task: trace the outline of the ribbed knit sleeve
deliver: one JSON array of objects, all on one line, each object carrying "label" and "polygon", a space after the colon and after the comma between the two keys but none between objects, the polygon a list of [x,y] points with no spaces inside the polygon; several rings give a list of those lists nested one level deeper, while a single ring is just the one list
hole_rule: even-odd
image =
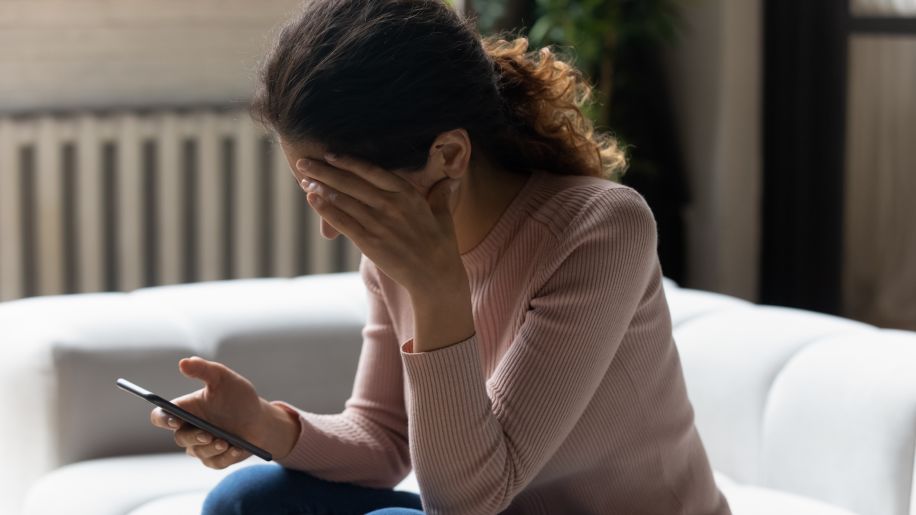
[{"label": "ribbed knit sleeve", "polygon": [[362,332],[363,342],[353,392],[341,414],[325,415],[304,412],[284,403],[284,407],[299,414],[301,433],[291,453],[283,459],[277,460],[283,466],[307,472],[327,481],[346,482],[377,488],[390,488],[399,483],[410,471],[407,431],[407,420],[404,405],[403,380],[397,340],[386,304],[379,294],[379,289],[364,256],[359,268],[367,290],[369,311],[367,321]]},{"label": "ribbed knit sleeve", "polygon": [[555,233],[556,245],[538,267],[537,292],[529,299],[527,313],[509,348],[489,380],[483,375],[476,334],[467,340],[432,352],[410,353],[412,340],[401,346],[401,354],[409,387],[408,407],[410,452],[427,514],[493,514],[505,509],[550,459],[579,420],[609,368],[632,319],[656,265],[656,224],[649,208],[638,194],[626,188],[605,190],[591,198],[565,230]]}]

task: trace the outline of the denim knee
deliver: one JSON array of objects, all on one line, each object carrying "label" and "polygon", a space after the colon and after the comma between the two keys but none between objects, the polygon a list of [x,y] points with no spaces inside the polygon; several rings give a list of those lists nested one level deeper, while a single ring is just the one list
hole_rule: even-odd
[{"label": "denim knee", "polygon": [[277,465],[267,464],[260,464],[242,468],[233,472],[221,480],[208,494],[203,504],[202,515],[251,515],[261,513],[278,513],[282,511],[278,503],[283,502],[283,496],[278,494],[286,481],[285,474],[285,469]]},{"label": "denim knee", "polygon": [[[273,464],[260,464],[239,469],[225,477],[206,497],[202,511],[202,515],[312,514],[337,514],[360,515],[384,507],[402,506],[420,508],[421,504],[419,496],[413,493],[371,488],[344,483],[331,482],[317,478],[305,472],[292,470]],[[407,513],[414,515],[421,512],[396,512],[387,512],[391,515]]]}]

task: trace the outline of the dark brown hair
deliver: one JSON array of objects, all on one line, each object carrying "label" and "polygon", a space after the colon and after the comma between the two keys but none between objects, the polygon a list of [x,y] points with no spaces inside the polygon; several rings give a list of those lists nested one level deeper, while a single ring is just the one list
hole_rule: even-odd
[{"label": "dark brown hair", "polygon": [[592,90],[577,69],[548,48],[529,53],[527,38],[480,37],[471,20],[463,19],[442,0],[307,0],[300,14],[284,26],[260,67],[258,85],[250,108],[253,116],[284,139],[294,142],[306,139],[326,145],[329,151],[360,157],[388,169],[418,170],[426,164],[430,147],[438,133],[457,128],[467,129],[475,154],[480,152],[495,164],[517,171],[542,169],[556,173],[610,177],[622,170],[626,161],[614,138],[597,132],[581,110]]}]

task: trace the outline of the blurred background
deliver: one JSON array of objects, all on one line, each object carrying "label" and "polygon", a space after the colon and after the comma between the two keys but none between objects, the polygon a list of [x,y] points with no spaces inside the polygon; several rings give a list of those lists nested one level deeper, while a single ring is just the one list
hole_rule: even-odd
[{"label": "blurred background", "polygon": [[[551,44],[572,57],[594,84],[597,101],[588,111],[599,126],[616,134],[628,147],[632,165],[621,181],[644,194],[659,221],[659,249],[665,274],[685,286],[721,292],[751,300],[837,314],[882,326],[916,329],[916,0],[455,0],[456,6],[475,16],[483,33],[516,28],[538,45]],[[257,62],[281,22],[294,13],[301,0],[0,0],[0,300],[76,292],[121,291],[161,284],[355,270],[360,252],[345,238],[323,240],[275,142],[248,118],[246,107]]]}]

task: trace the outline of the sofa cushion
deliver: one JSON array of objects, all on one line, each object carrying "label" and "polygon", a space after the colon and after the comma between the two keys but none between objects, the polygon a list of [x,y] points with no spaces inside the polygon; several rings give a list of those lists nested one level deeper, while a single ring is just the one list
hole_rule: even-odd
[{"label": "sofa cushion", "polygon": [[[716,480],[729,502],[734,515],[767,515],[782,514],[809,515],[855,515],[850,512],[835,506],[799,496],[763,488],[739,485],[723,475],[716,473]],[[199,513],[207,491],[200,492],[172,495],[149,502],[132,511],[127,515],[190,515]],[[412,473],[406,481],[416,484]]]},{"label": "sofa cushion", "polygon": [[[32,488],[26,502],[25,515],[38,515],[66,513],[72,515],[195,515],[199,513],[207,491],[226,475],[239,468],[261,462],[254,457],[220,472],[202,466],[197,460],[178,453],[158,455],[132,456],[88,461],[64,467],[47,475]],[[742,485],[716,471],[716,482],[728,500],[735,515],[768,515],[780,513],[789,513],[801,515],[853,515],[846,510],[804,497],[769,489]],[[395,489],[418,492],[416,477],[411,473]]]},{"label": "sofa cushion", "polygon": [[733,515],[771,515],[782,514],[805,515],[855,515],[854,513],[837,506],[813,499],[781,491],[738,483],[724,474],[714,470],[714,475],[716,483],[728,501]]},{"label": "sofa cushion", "polygon": [[127,515],[196,515],[200,513],[205,498],[207,494],[206,490],[196,492],[171,495],[149,502],[129,512]]},{"label": "sofa cushion", "polygon": [[221,471],[210,469],[201,465],[199,461],[182,453],[161,454],[118,457],[86,461],[62,467],[41,477],[28,492],[23,509],[23,515],[46,515],[57,514],[80,515],[123,515],[146,503],[161,498],[183,493],[207,491],[226,475],[238,468],[261,461],[254,457]]}]

